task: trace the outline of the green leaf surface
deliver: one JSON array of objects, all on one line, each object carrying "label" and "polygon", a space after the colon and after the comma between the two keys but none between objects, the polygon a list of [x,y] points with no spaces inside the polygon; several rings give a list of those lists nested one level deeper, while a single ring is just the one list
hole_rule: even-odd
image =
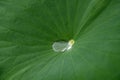
[{"label": "green leaf surface", "polygon": [[[0,80],[120,80],[120,0],[0,0]],[[72,39],[76,42],[71,49],[67,51],[63,52],[55,52],[52,48],[53,43],[57,41],[68,41]]]}]

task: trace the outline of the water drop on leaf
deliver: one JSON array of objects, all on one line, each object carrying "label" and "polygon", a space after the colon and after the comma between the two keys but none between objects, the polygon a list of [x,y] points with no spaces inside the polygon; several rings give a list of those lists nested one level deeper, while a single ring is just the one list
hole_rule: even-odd
[{"label": "water drop on leaf", "polygon": [[54,42],[52,46],[53,50],[56,52],[64,52],[71,49],[73,44],[74,44],[74,40],[69,40],[68,42],[66,41],[62,41]]}]

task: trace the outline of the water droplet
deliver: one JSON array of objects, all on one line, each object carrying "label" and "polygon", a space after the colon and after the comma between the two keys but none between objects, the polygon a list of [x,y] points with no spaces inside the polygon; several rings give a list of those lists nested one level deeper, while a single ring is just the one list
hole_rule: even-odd
[{"label": "water droplet", "polygon": [[62,41],[54,42],[52,46],[53,50],[56,52],[64,52],[71,49],[73,44],[74,44],[74,40],[69,40],[68,42],[66,41]]}]

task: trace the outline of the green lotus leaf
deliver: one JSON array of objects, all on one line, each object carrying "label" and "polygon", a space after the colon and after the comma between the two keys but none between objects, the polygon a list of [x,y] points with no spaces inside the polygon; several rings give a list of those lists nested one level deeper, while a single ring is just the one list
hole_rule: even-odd
[{"label": "green lotus leaf", "polygon": [[[120,0],[0,0],[0,80],[120,80]],[[73,43],[71,40],[74,40],[74,45]],[[67,49],[71,46],[69,50]],[[61,50],[66,49],[63,51]]]}]

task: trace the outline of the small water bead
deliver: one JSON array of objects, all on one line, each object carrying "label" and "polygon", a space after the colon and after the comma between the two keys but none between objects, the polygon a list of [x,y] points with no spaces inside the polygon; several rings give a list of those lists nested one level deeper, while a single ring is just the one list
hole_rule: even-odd
[{"label": "small water bead", "polygon": [[63,52],[67,51],[71,49],[74,43],[74,40],[69,40],[68,42],[66,41],[62,41],[54,42],[52,46],[53,50],[56,52]]}]

